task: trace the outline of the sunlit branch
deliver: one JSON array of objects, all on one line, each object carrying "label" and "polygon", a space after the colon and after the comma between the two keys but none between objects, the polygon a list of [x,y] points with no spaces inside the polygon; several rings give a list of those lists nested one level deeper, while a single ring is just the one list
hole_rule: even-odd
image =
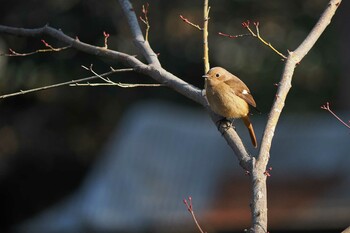
[{"label": "sunlit branch", "polygon": [[199,223],[197,219],[193,208],[192,202],[192,198],[190,195],[188,198],[188,202],[185,198],[183,201],[187,208],[187,209],[191,215],[194,222],[195,222],[196,226],[201,233],[206,233],[202,228]]},{"label": "sunlit branch", "polygon": [[[122,88],[126,88],[145,87],[155,87],[166,86],[163,84],[132,84],[126,83],[114,82],[107,77],[104,77],[93,70],[93,66],[91,63],[90,67],[83,66],[81,67],[91,72],[105,82],[106,83],[88,83],[90,82],[84,83],[80,83],[78,82],[70,84],[69,86],[75,86],[73,87],[82,86],[88,86],[92,87],[101,86],[117,86]],[[133,69],[129,70],[132,71],[133,71]],[[113,68],[110,69],[114,70]]]},{"label": "sunlit branch", "polygon": [[203,24],[203,42],[204,58],[203,56],[204,64],[204,71],[205,75],[209,70],[210,68],[209,57],[209,52],[208,37],[208,33],[209,15],[210,8],[209,4],[209,0],[204,0],[203,19],[204,23]]},{"label": "sunlit branch", "polygon": [[142,12],[144,16],[144,18],[141,16],[139,17],[142,22],[146,25],[145,40],[145,41],[149,41],[148,40],[150,25],[148,17],[149,8],[149,4],[147,2],[146,6],[144,5],[142,5]]},{"label": "sunlit branch", "polygon": [[286,56],[280,52],[274,47],[273,48],[272,44],[263,39],[260,34],[259,26],[259,22],[253,22],[254,26],[255,26],[256,32],[253,31],[250,27],[250,22],[249,20],[242,22],[242,26],[248,30],[250,34],[246,34],[232,35],[220,32],[218,34],[222,36],[227,37],[231,39],[240,38],[238,37],[252,36],[260,40],[263,44],[267,46],[271,49],[277,54],[283,58],[283,60],[287,60],[287,56]]},{"label": "sunlit branch", "polygon": [[0,56],[10,56],[8,57],[15,56],[29,56],[38,53],[54,52],[58,52],[69,48],[72,46],[68,46],[57,48],[55,48],[49,44],[44,40],[42,38],[41,42],[48,48],[46,49],[39,49],[35,51],[26,53],[21,53],[17,52],[14,50],[10,48],[9,49],[9,53],[0,53]]},{"label": "sunlit branch", "polygon": [[2,99],[19,95],[21,95],[39,91],[46,90],[54,88],[68,85],[76,83],[89,81],[95,79],[116,73],[121,72],[126,72],[135,70],[133,69],[113,69],[112,71],[101,74],[98,77],[97,75],[84,78],[80,79],[73,80],[65,82],[55,84],[41,87],[25,90],[21,90],[17,92],[3,95],[0,96],[0,99]]},{"label": "sunlit branch", "polygon": [[250,21],[248,20],[244,22],[243,21],[242,25],[244,28],[248,28],[247,29],[251,34],[253,36],[260,40],[261,42],[267,46],[284,59],[287,59],[287,56],[286,56],[280,52],[275,48],[270,44],[272,43],[267,42],[261,37],[259,27],[259,22],[253,22],[254,25],[256,30],[256,33],[254,33],[252,29],[250,27]]},{"label": "sunlit branch", "polygon": [[184,21],[184,22],[197,29],[201,31],[203,31],[203,28],[201,27],[197,24],[192,23],[192,22],[183,16],[181,15],[178,16]]}]

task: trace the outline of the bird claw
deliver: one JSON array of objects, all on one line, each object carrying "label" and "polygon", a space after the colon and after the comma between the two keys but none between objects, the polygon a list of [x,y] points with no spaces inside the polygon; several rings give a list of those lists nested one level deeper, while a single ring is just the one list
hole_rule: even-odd
[{"label": "bird claw", "polygon": [[218,129],[221,133],[223,135],[226,131],[232,127],[234,130],[235,128],[233,124],[233,121],[231,121],[225,118],[221,118],[223,119],[218,120],[216,123]]}]

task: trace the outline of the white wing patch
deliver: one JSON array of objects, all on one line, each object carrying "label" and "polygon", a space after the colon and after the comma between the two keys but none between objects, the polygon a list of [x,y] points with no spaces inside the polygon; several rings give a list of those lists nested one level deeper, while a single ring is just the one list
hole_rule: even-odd
[{"label": "white wing patch", "polygon": [[248,91],[244,89],[242,92],[242,94],[246,95],[250,93]]}]

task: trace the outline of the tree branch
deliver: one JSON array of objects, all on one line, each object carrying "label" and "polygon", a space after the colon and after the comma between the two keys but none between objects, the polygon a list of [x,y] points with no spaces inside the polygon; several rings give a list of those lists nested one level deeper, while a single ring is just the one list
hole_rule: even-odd
[{"label": "tree branch", "polygon": [[129,27],[133,36],[135,46],[139,49],[142,54],[146,59],[149,64],[154,66],[161,67],[161,65],[158,59],[158,57],[154,52],[150,46],[148,41],[145,40],[139,25],[137,17],[135,13],[135,11],[130,1],[126,0],[119,0],[119,3],[123,10],[124,14],[127,19]]},{"label": "tree branch", "polygon": [[263,135],[260,150],[255,163],[252,167],[252,174],[251,176],[253,189],[252,212],[253,227],[251,230],[254,232],[267,232],[267,203],[266,180],[266,176],[264,175],[270,155],[270,149],[275,130],[281,113],[285,104],[285,100],[291,87],[291,82],[296,65],[299,63],[310,50],[321,35],[322,33],[329,24],[338,7],[342,0],[331,0],[327,7],[314,27],[306,38],[294,52],[290,52],[286,62],[274,103],[270,112],[266,126]]},{"label": "tree branch", "polygon": [[312,30],[308,35],[307,37],[299,46],[294,52],[293,57],[296,61],[296,63],[299,63],[310,50],[314,45],[326,28],[331,22],[331,20],[339,6],[342,1],[343,0],[332,0],[328,3],[327,7],[320,17],[318,21]]},{"label": "tree branch", "polygon": [[81,82],[84,82],[103,77],[119,72],[124,72],[131,71],[134,69],[113,69],[112,71],[108,72],[98,75],[88,77],[80,79],[73,80],[65,82],[55,84],[37,88],[26,90],[21,90],[21,91],[9,94],[2,95],[1,94],[0,99],[2,99],[19,95],[35,92],[39,91],[46,90],[59,87],[73,84]]},{"label": "tree branch", "polygon": [[148,41],[148,37],[150,28],[150,25],[148,17],[149,3],[147,3],[145,7],[145,5],[142,5],[142,11],[144,15],[144,19],[141,15],[140,18],[140,20],[146,25],[145,40],[146,41]]},{"label": "tree branch", "polygon": [[109,58],[115,60],[121,61],[124,65],[134,67],[145,65],[134,56],[101,47],[95,46],[82,42],[78,38],[74,39],[68,36],[61,31],[46,25],[40,28],[30,29],[11,27],[0,25],[0,33],[4,33],[17,36],[30,37],[40,37],[46,35],[50,36],[76,49],[86,53],[98,56]]},{"label": "tree branch", "polygon": [[[148,74],[150,76],[161,83],[165,84],[198,103],[206,107],[207,110],[210,114],[213,122],[217,122],[218,118],[210,109],[207,101],[200,90],[187,83],[154,64],[148,67],[142,67],[142,73]],[[136,46],[143,51],[145,57],[153,58],[158,60],[158,58],[153,56],[154,53],[151,49],[147,41],[145,42],[137,20],[137,18],[129,0],[118,0],[127,19],[135,41],[137,45]],[[248,161],[250,161],[250,156],[246,150],[240,138],[234,129],[230,129],[223,135],[228,144],[233,150],[243,168],[246,169],[250,168]],[[207,30],[206,34],[203,34],[204,52],[204,58],[207,59],[205,63],[205,71],[209,70],[209,66],[208,43],[207,38],[208,30],[207,31],[209,17],[209,11],[208,0],[205,0],[204,7],[204,27],[203,31]],[[165,74],[168,77],[164,78]]]},{"label": "tree branch", "polygon": [[137,72],[147,75],[151,77],[160,83],[164,84],[187,97],[204,106],[206,106],[206,101],[199,89],[185,82],[169,72],[168,72],[160,67],[146,65],[140,61],[134,56],[104,48],[84,43],[77,39],[73,39],[65,34],[60,30],[55,29],[47,25],[41,28],[29,29],[11,27],[0,25],[0,33],[4,33],[17,36],[32,37],[40,37],[44,35],[50,36],[80,51],[94,55],[104,57],[113,60],[122,62],[124,65],[132,67]]},{"label": "tree branch", "polygon": [[[111,80],[107,77],[106,78],[94,71],[91,64],[89,68],[85,66],[81,66],[85,69],[88,70],[98,77],[105,82],[103,83],[80,83],[76,82],[73,84],[68,85],[71,86],[75,86],[73,87],[84,86],[94,87],[97,86],[115,86],[123,88],[127,88],[144,87],[155,87],[166,86],[162,84],[141,84],[123,83],[117,82],[117,83]],[[123,69],[126,71],[133,71],[133,69]],[[115,70],[113,69],[113,71],[117,71]]]},{"label": "tree branch", "polygon": [[209,54],[208,37],[208,33],[209,15],[210,8],[209,4],[209,0],[204,0],[204,5],[203,14],[204,18],[203,31],[203,41],[204,55],[203,60],[204,58],[204,74],[205,74],[209,71],[210,67],[209,58]]},{"label": "tree branch", "polygon": [[183,201],[185,205],[187,208],[187,209],[191,215],[194,222],[195,222],[196,226],[200,233],[206,233],[206,231],[204,231],[198,221],[195,213],[193,207],[192,201],[192,197],[190,195],[187,202],[187,199],[184,199]]},{"label": "tree branch", "polygon": [[192,22],[183,16],[181,15],[178,16],[184,21],[184,22],[197,29],[200,31],[204,31],[202,30],[204,29],[197,24],[192,23]]},{"label": "tree branch", "polygon": [[[248,20],[244,22],[243,21],[242,26],[245,28],[249,31],[252,36],[256,38],[260,41],[265,45],[271,49],[277,54],[283,58],[283,60],[287,58],[285,55],[280,52],[270,43],[266,41],[261,37],[259,27],[259,22],[253,22],[254,25],[256,30],[256,33],[254,33],[252,29],[250,27],[250,21]],[[226,36],[225,34],[224,36]]]},{"label": "tree branch", "polygon": [[[128,0],[119,0],[132,32],[136,46],[140,49],[142,53],[150,63],[150,66],[143,63],[134,56],[105,48],[91,45],[80,41],[79,39],[74,39],[65,34],[61,31],[46,25],[40,28],[30,29],[11,27],[0,25],[0,33],[4,33],[17,36],[30,37],[40,37],[44,35],[50,36],[80,51],[118,61],[122,62],[125,65],[131,67],[137,72],[147,75],[151,77],[158,82],[167,86],[190,99],[206,107],[208,111],[212,116],[214,115],[208,106],[207,100],[203,95],[202,90],[199,89],[177,77],[171,73],[161,68],[157,57],[149,45],[144,39],[136,16],[131,4]],[[240,138],[234,130],[229,130],[224,136],[228,144],[233,149],[241,164],[246,164],[249,156]],[[39,90],[56,87],[54,84],[52,87],[43,87],[29,91],[24,92],[28,93]],[[3,97],[6,98],[14,95],[10,94]],[[24,94],[22,91],[13,94]],[[244,165],[245,170],[248,166]],[[216,123],[215,117],[212,117]]]},{"label": "tree branch", "polygon": [[[240,137],[237,133],[235,129],[232,127],[228,128],[230,129],[221,129],[220,130],[225,130],[225,132],[223,135],[228,144],[234,152],[242,168],[250,172],[251,170],[252,164],[252,160],[253,156],[249,154],[244,145]],[[214,122],[218,122],[218,118],[214,118]],[[225,126],[220,126],[223,127]]]},{"label": "tree branch", "polygon": [[261,164],[265,171],[266,166],[263,166],[268,161],[267,155],[270,150],[271,144],[275,129],[281,113],[285,104],[285,100],[289,91],[291,87],[291,82],[296,65],[299,63],[310,50],[321,35],[322,33],[329,24],[336,10],[341,2],[341,0],[331,0],[328,4],[326,9],[312,30],[306,38],[301,44],[294,52],[290,52],[286,62],[285,66],[276,96],[276,99],[273,105],[264,131],[262,143],[258,158],[258,163]]},{"label": "tree branch", "polygon": [[340,117],[331,110],[329,102],[326,102],[326,104],[322,105],[321,108],[322,109],[327,111],[332,114],[334,118],[335,118],[346,127],[349,129],[350,129],[350,122],[349,120],[349,124],[345,123]]}]

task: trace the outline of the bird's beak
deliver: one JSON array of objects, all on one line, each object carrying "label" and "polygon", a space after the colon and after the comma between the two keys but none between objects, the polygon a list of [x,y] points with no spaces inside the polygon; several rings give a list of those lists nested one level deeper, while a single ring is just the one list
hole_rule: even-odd
[{"label": "bird's beak", "polygon": [[210,75],[206,74],[202,76],[204,78],[208,78],[209,76]]}]

